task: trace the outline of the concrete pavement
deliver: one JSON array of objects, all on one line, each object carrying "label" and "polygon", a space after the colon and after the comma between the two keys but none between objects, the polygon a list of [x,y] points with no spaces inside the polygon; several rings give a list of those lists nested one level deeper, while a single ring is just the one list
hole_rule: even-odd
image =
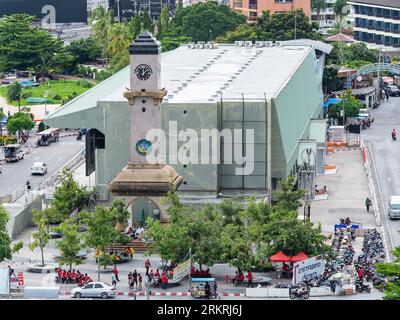
[{"label": "concrete pavement", "polygon": [[388,241],[392,250],[396,246],[400,246],[400,235],[398,231],[400,228],[400,220],[389,220],[387,214],[387,205],[388,201],[392,195],[400,195],[400,141],[392,141],[390,134],[393,128],[400,132],[400,97],[391,97],[389,101],[385,101],[379,108],[372,110],[372,115],[375,119],[373,125],[368,130],[363,130],[361,136],[370,152],[371,164],[373,168],[372,175],[377,196],[378,204],[381,215],[381,222],[386,231]]},{"label": "concrete pavement", "polygon": [[[44,181],[65,164],[85,147],[84,141],[76,141],[76,137],[62,137],[59,142],[54,143],[50,145],[36,148],[29,147],[30,153],[26,154],[22,161],[2,164],[3,169],[0,175],[0,195],[5,195],[13,193],[17,189],[25,184],[28,179],[31,179],[32,185],[34,186]],[[42,176],[31,176],[30,172],[33,162],[42,161],[48,164],[48,173]],[[28,143],[28,146],[32,146],[35,139],[31,139]],[[3,157],[2,152],[0,152],[0,158]]]}]

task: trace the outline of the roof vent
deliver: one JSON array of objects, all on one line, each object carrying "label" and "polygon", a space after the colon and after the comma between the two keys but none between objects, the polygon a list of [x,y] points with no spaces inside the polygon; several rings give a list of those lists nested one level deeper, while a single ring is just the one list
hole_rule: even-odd
[{"label": "roof vent", "polygon": [[281,47],[282,45],[283,44],[279,41],[275,41],[275,43],[274,43],[276,47]]},{"label": "roof vent", "polygon": [[200,49],[204,49],[205,47],[205,42],[203,41],[198,41],[197,44],[197,48]]},{"label": "roof vent", "polygon": [[244,45],[244,41],[235,41],[235,47],[243,47]]},{"label": "roof vent", "polygon": [[258,47],[264,47],[266,42],[264,41],[255,41],[255,46]]},{"label": "roof vent", "polygon": [[252,47],[253,45],[252,41],[245,41],[244,45],[246,46],[244,47]]},{"label": "roof vent", "polygon": [[[187,87],[188,84],[187,83],[183,83],[182,86],[183,87]],[[190,81],[190,80],[189,79],[189,81]]]},{"label": "roof vent", "polygon": [[272,47],[273,46],[273,42],[271,41],[265,41],[265,46],[268,47]]},{"label": "roof vent", "polygon": [[195,49],[196,48],[196,44],[194,43],[189,43],[187,46],[188,49]]},{"label": "roof vent", "polygon": [[209,42],[205,45],[206,49],[214,49],[215,48],[214,43],[214,42]]}]

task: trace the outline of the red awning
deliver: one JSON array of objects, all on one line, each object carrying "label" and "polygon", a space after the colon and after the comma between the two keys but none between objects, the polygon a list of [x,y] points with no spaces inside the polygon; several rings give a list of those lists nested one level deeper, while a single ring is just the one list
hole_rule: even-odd
[{"label": "red awning", "polygon": [[291,261],[291,257],[290,257],[286,255],[281,251],[276,254],[270,257],[270,261],[275,262],[287,262]]},{"label": "red awning", "polygon": [[290,262],[297,262],[302,261],[308,259],[308,256],[303,252],[298,253],[297,255],[293,256],[290,258]]}]

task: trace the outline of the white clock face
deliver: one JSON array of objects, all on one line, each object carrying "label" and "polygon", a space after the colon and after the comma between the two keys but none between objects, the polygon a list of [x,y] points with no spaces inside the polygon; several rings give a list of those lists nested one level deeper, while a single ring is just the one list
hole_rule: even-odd
[{"label": "white clock face", "polygon": [[137,66],[134,72],[138,79],[144,81],[148,80],[153,72],[151,68],[147,65],[145,64],[141,64]]}]

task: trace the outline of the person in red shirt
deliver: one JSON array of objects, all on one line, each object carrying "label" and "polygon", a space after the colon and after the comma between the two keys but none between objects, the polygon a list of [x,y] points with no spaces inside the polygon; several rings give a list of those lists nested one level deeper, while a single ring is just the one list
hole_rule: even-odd
[{"label": "person in red shirt", "polygon": [[85,272],[84,278],[83,276],[83,281],[85,285],[87,283],[89,278],[87,274]]},{"label": "person in red shirt", "polygon": [[76,272],[75,274],[75,269],[73,269],[71,273],[71,282],[75,282]]},{"label": "person in red shirt", "polygon": [[71,273],[69,270],[66,275],[67,281],[66,279],[67,283],[71,283],[72,282],[71,279]]},{"label": "person in red shirt", "polygon": [[164,273],[161,278],[162,285],[162,289],[165,290],[166,290],[168,281],[168,278],[165,273]]},{"label": "person in red shirt", "polygon": [[156,277],[160,277],[160,274],[159,269],[157,269],[155,275]]},{"label": "person in red shirt", "polygon": [[191,276],[193,277],[195,273],[196,270],[194,266],[192,266],[191,269]]},{"label": "person in red shirt", "polygon": [[113,272],[118,282],[120,281],[118,276],[119,272],[116,266],[114,264],[113,271]]},{"label": "person in red shirt", "polygon": [[151,266],[151,264],[149,259],[148,257],[145,261],[146,275],[147,276],[148,276],[149,270],[149,269]]},{"label": "person in red shirt", "polygon": [[82,275],[78,280],[78,286],[83,286],[84,284],[84,278]]},{"label": "person in red shirt", "polygon": [[364,275],[364,272],[362,268],[359,268],[357,271],[357,272],[359,279],[363,279]]},{"label": "person in red shirt", "polygon": [[247,275],[248,283],[248,287],[250,287],[250,284],[253,289],[253,276],[251,271],[248,271]]},{"label": "person in red shirt", "polygon": [[238,280],[239,284],[244,281],[245,278],[243,273],[241,271],[238,278]]},{"label": "person in red shirt", "polygon": [[67,274],[65,270],[63,270],[62,273],[62,283],[64,284],[66,282],[67,278]]}]

